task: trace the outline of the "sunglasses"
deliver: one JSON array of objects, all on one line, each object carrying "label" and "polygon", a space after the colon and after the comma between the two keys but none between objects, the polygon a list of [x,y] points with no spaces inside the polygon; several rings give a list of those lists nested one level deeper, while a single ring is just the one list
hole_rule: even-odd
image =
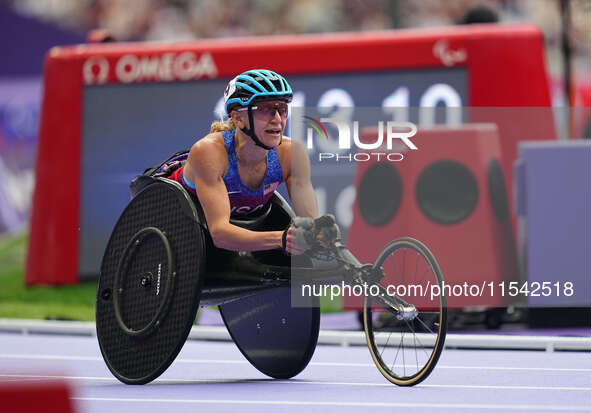
[{"label": "sunglasses", "polygon": [[[278,112],[281,118],[286,118],[288,114],[288,105],[285,103],[261,103],[254,106],[251,106],[252,110],[262,117],[270,119],[274,117],[276,112]],[[236,111],[247,111],[249,108],[240,108]]]}]

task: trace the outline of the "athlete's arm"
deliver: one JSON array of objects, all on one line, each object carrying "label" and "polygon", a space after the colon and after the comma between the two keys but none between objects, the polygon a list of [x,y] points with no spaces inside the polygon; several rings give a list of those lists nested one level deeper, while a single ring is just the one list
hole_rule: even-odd
[{"label": "athlete's arm", "polygon": [[229,199],[223,177],[228,162],[225,147],[213,135],[209,135],[193,145],[183,171],[185,177],[195,185],[198,197],[207,221],[209,232],[216,247],[236,251],[250,251],[274,249],[282,246],[282,231],[257,232],[248,230],[234,225],[229,222],[231,212]]},{"label": "athlete's arm", "polygon": [[[294,211],[297,216],[315,218],[318,216],[318,209],[316,196],[311,181],[310,161],[305,148],[301,143],[284,137],[284,142],[287,144],[281,148],[281,162],[286,184]],[[298,241],[297,231],[293,224],[288,229],[286,240],[286,249],[291,253],[296,255],[305,252],[308,246]]]},{"label": "athlete's arm", "polygon": [[297,216],[316,218],[318,215],[318,210],[317,199],[311,181],[311,176],[310,161],[305,148],[300,142],[291,140],[291,149],[289,155],[286,183],[290,198],[295,212]]}]

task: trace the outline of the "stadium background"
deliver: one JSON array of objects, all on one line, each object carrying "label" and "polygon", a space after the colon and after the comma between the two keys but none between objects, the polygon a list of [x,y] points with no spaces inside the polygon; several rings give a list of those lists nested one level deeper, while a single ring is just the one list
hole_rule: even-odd
[{"label": "stadium background", "polygon": [[[498,235],[508,236],[507,226],[495,226],[495,209],[479,210],[480,224],[453,236],[455,240],[466,234],[478,233],[479,237],[467,240],[495,264],[512,261],[502,254],[508,251],[524,259],[527,251],[536,251],[528,269],[521,267],[522,276],[552,274],[552,280],[568,280],[574,273],[582,277],[574,300],[527,302],[530,307],[567,306],[561,312],[552,307],[516,330],[513,323],[494,336],[482,334],[472,347],[480,350],[518,348],[519,352],[458,350],[453,347],[466,337],[475,338],[487,327],[498,327],[498,319],[478,319],[475,327],[470,314],[456,315],[449,330],[472,329],[475,335],[448,335],[450,350],[432,382],[415,392],[383,391],[378,382],[366,382],[360,397],[378,403],[388,396],[397,399],[387,406],[411,408],[418,399],[425,409],[445,408],[498,409],[556,410],[587,409],[584,401],[589,389],[586,355],[575,350],[589,350],[589,328],[569,328],[589,325],[588,304],[587,235],[591,229],[587,217],[591,203],[588,188],[590,139],[591,73],[590,67],[591,1],[529,0],[324,0],[243,0],[0,0],[0,44],[3,50],[0,68],[0,328],[3,336],[0,395],[7,410],[104,411],[105,395],[119,397],[126,403],[140,403],[149,392],[152,398],[141,411],[160,410],[169,397],[219,399],[245,404],[232,396],[254,400],[263,396],[286,397],[275,381],[264,383],[250,370],[237,368],[239,354],[223,353],[231,344],[198,340],[186,346],[191,358],[184,363],[215,356],[234,365],[213,364],[214,370],[175,365],[191,386],[179,386],[180,380],[144,388],[104,385],[111,379],[98,354],[93,324],[34,322],[4,318],[60,318],[93,320],[95,283],[91,281],[72,286],[52,286],[79,282],[78,276],[64,279],[56,270],[49,279],[31,278],[25,287],[25,258],[33,208],[41,222],[46,212],[42,202],[32,205],[39,146],[39,121],[42,107],[44,58],[52,47],[104,40],[106,33],[134,48],[144,41],[173,42],[224,38],[239,43],[242,38],[273,35],[351,33],[396,29],[418,29],[422,36],[436,35],[468,20],[497,16],[501,26],[526,23],[539,28],[544,36],[544,91],[535,90],[536,96],[549,96],[546,108],[510,108],[504,121],[527,126],[537,118],[543,128],[551,111],[554,126],[537,137],[551,141],[512,147],[517,156],[515,186],[509,178],[511,209],[530,220],[526,228],[515,218],[509,236],[517,238],[504,245]],[[313,395],[318,392],[322,411],[329,409],[331,399],[338,400],[339,412],[346,409],[342,403],[355,394],[349,386],[335,393],[326,385],[363,385],[358,369],[364,360],[358,353],[342,356],[343,352],[356,349],[344,342],[339,346],[323,346],[317,353],[331,356],[324,378],[317,369],[289,383],[319,385],[297,393],[298,403],[313,403]],[[112,85],[94,89],[91,85],[85,89],[86,132],[96,137],[82,152],[88,161],[101,150],[101,123],[116,116],[118,110],[142,101],[130,86]],[[439,76],[455,86],[464,100],[470,93],[466,85],[471,74],[461,67],[446,71],[407,71],[405,79],[419,88]],[[433,138],[431,150],[454,156],[449,147],[441,144],[441,136],[461,142],[494,140],[497,129],[470,127],[448,135],[426,134],[425,142]],[[570,3],[571,88],[566,91],[561,6]],[[327,329],[359,329],[357,319],[339,315],[322,318]],[[496,157],[502,150],[493,144],[469,149],[457,159],[477,169],[475,153],[483,147]],[[410,162],[401,177],[410,181],[431,160],[428,156]],[[80,175],[84,182],[108,157],[108,152],[83,165]],[[356,247],[363,254],[372,255],[378,238],[392,236],[388,226],[371,241]],[[159,89],[157,84],[144,90],[159,91],[159,98],[174,100],[175,83]],[[294,85],[313,90],[319,79],[294,76]],[[73,157],[59,160],[65,165],[44,165],[49,172],[80,162],[76,152]],[[77,211],[88,228],[100,208]],[[216,325],[221,321],[210,312],[201,314],[200,323]],[[401,205],[400,214],[417,220],[417,208]],[[57,241],[40,237],[52,249],[65,248]],[[491,112],[471,112],[476,119],[489,120]],[[506,321],[525,321],[519,313],[506,314]],[[212,93],[225,83],[225,78],[211,81]],[[359,211],[356,231],[367,231]],[[346,372],[335,367],[345,361],[354,361]],[[48,257],[39,257],[38,270],[48,266]],[[100,104],[105,97],[118,104],[106,108]],[[412,228],[396,221],[396,230],[404,232]],[[84,405],[88,410],[72,408],[73,398]],[[153,163],[137,160],[132,169]],[[348,382],[347,373],[356,383],[329,383],[325,380]],[[42,368],[53,370],[52,375],[39,375]],[[239,384],[235,377],[255,377]],[[53,372],[65,370],[76,372],[66,376]],[[63,380],[78,380],[73,386],[66,386]],[[133,411],[133,405],[127,404],[120,411]],[[59,94],[62,83],[50,85]],[[133,113],[141,120],[142,106]],[[92,245],[87,256],[96,260]],[[85,202],[101,201],[95,194]],[[482,173],[475,173],[483,189]],[[155,133],[146,124],[143,133]],[[39,385],[24,386],[27,379]],[[351,89],[357,97],[365,91]],[[160,147],[149,156],[160,156]],[[121,177],[122,188],[129,176]],[[200,383],[202,377],[214,379]],[[124,127],[127,119],[118,119]]]},{"label": "stadium background", "polygon": [[[536,25],[544,32],[546,69],[548,74],[552,104],[558,108],[563,107],[567,101],[564,85],[564,65],[561,29],[560,2],[551,2],[552,7],[541,7],[539,1],[369,1],[285,2],[245,1],[241,2],[193,1],[62,1],[3,1],[1,8],[4,34],[2,44],[8,52],[0,74],[0,87],[2,91],[0,131],[0,172],[3,176],[0,192],[0,227],[6,236],[26,232],[31,209],[41,89],[41,75],[43,58],[50,46],[83,43],[90,29],[104,28],[118,41],[178,41],[213,38],[237,38],[248,36],[380,30],[391,29],[444,27],[463,23],[469,11],[484,7],[498,17],[500,24],[528,22]],[[588,104],[590,94],[588,42],[590,34],[586,22],[591,11],[590,2],[572,1],[570,43],[572,47],[572,106],[583,107]],[[560,139],[586,137],[588,116],[585,110],[578,109],[567,115],[560,114],[556,117],[557,135]]]},{"label": "stadium background", "polygon": [[[365,1],[274,1],[166,1],[140,0],[130,3],[120,0],[56,0],[46,1],[24,0],[15,1],[3,0],[0,4],[2,31],[0,43],[5,51],[0,71],[0,152],[2,181],[0,193],[0,231],[12,233],[25,230],[30,209],[40,96],[40,86],[44,55],[51,46],[84,42],[87,32],[98,27],[107,29],[117,39],[123,41],[171,41],[212,38],[238,38],[243,36],[376,30],[421,27],[444,27],[458,23],[469,9],[483,4],[498,14],[501,23],[528,22],[536,24],[544,32],[547,68],[550,78],[553,106],[563,106],[565,101],[561,44],[561,22],[559,1],[550,1],[546,7],[537,0],[493,1],[455,0],[443,2],[435,0]],[[591,99],[591,79],[589,67],[589,51],[591,3],[585,0],[571,1],[572,17],[570,36],[573,53],[573,106],[586,106]],[[573,137],[584,136],[588,125],[587,118],[581,110],[579,117],[574,119]]]}]

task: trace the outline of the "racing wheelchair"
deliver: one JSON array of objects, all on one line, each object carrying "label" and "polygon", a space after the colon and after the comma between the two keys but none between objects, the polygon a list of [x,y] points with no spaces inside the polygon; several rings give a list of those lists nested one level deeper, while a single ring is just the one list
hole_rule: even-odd
[{"label": "racing wheelchair", "polygon": [[[306,284],[331,285],[339,281],[365,292],[363,299],[363,322],[367,345],[377,368],[390,382],[403,386],[412,386],[424,380],[435,367],[444,345],[447,327],[447,302],[444,294],[424,294],[430,287],[442,285],[443,279],[437,262],[425,245],[411,238],[396,239],[384,247],[373,264],[361,264],[341,241],[338,228],[331,216],[320,217],[306,232],[306,238],[314,247],[303,256],[291,257],[281,251],[237,252],[218,249],[213,245],[199,201],[175,181],[166,178],[143,175],[132,181],[132,198],[120,217],[110,237],[103,257],[96,301],[96,329],[101,352],[110,371],[121,381],[128,384],[145,384],[160,376],[176,358],[187,338],[200,306],[217,306],[232,339],[247,360],[261,372],[273,378],[288,379],[300,373],[311,359],[318,340],[320,313],[318,296],[298,297],[299,306],[291,305],[297,286]],[[295,217],[290,205],[276,192],[269,203],[256,217],[240,220],[231,220],[233,224],[260,231],[286,229]],[[409,293],[411,285],[415,287],[414,293]]]}]

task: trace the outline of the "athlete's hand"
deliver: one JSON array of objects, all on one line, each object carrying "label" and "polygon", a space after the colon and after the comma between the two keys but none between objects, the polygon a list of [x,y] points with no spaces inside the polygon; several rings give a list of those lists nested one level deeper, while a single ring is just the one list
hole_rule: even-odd
[{"label": "athlete's hand", "polygon": [[294,255],[300,255],[310,248],[311,246],[307,239],[311,235],[311,231],[314,227],[314,221],[312,218],[300,217],[296,217],[292,223],[284,233],[283,236],[283,249],[288,253]]}]

